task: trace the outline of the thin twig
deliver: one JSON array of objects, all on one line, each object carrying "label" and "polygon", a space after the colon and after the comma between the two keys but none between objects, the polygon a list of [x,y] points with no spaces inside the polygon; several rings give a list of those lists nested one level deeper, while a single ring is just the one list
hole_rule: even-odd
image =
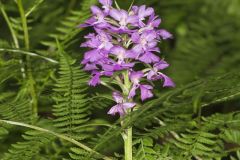
[{"label": "thin twig", "polygon": [[26,51],[14,49],[10,49],[0,48],[0,52],[6,52],[19,53],[35,57],[38,57],[48,61],[52,63],[58,64],[59,62],[53,59],[40,55],[36,53]]}]

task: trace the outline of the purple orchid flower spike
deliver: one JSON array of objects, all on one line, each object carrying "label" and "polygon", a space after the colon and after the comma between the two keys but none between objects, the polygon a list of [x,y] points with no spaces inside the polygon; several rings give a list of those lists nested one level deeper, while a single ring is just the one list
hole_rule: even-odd
[{"label": "purple orchid flower spike", "polygon": [[108,112],[108,114],[114,115],[118,113],[119,113],[120,116],[124,116],[127,112],[127,109],[129,109],[133,108],[136,104],[137,103],[128,102],[124,102],[124,99],[122,95],[120,94],[122,93],[117,92],[113,92],[113,97],[115,101],[117,104],[118,105],[114,105]]},{"label": "purple orchid flower spike", "polygon": [[[92,77],[89,82],[89,86],[96,86],[102,83],[100,77],[105,77],[109,78],[109,81],[102,80],[108,85],[114,84],[111,89],[115,87],[116,83],[122,90],[122,92],[113,92],[113,97],[117,104],[112,107],[109,111],[108,114],[114,115],[118,113],[120,116],[124,116],[127,112],[128,109],[133,108],[136,104],[132,102],[139,89],[142,102],[153,97],[153,87],[152,83],[147,83],[150,81],[154,81],[159,80],[163,81],[163,87],[174,87],[175,85],[171,79],[161,71],[170,66],[166,61],[161,60],[159,56],[160,50],[158,46],[159,41],[171,38],[173,36],[169,32],[163,29],[159,29],[162,20],[155,15],[154,9],[145,5],[139,6],[132,6],[129,12],[122,9],[117,9],[112,6],[113,2],[112,0],[98,0],[102,7],[93,6],[91,7],[92,15],[81,27],[92,27],[96,33],[91,33],[85,36],[86,42],[82,43],[81,47],[86,47],[90,49],[86,52],[85,51],[84,57],[81,63],[84,65],[83,69],[91,73]],[[135,70],[138,68],[142,68],[142,70]],[[134,67],[141,65],[143,67]]]}]

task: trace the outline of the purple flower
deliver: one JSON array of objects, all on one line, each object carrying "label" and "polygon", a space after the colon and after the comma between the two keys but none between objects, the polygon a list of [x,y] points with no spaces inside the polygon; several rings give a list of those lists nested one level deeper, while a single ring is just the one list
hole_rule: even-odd
[{"label": "purple flower", "polygon": [[150,52],[146,52],[146,53],[142,55],[139,59],[139,60],[148,64],[157,62],[161,59],[159,57],[154,54]]},{"label": "purple flower", "polygon": [[162,70],[168,67],[170,65],[165,61],[161,60],[161,61],[155,64],[154,63],[153,69],[150,70],[147,74],[147,78],[148,80],[152,80],[153,81],[158,80],[160,79],[164,81],[163,86],[166,87],[174,87],[175,85],[171,79],[172,78],[170,78],[164,74],[158,71],[161,70]]},{"label": "purple flower", "polygon": [[141,78],[144,77],[144,73],[142,71],[134,72],[134,71],[130,73],[130,79],[132,83],[136,85],[139,84]]},{"label": "purple flower", "polygon": [[111,41],[112,41],[112,37],[108,34],[100,30],[97,30],[98,35],[92,34],[90,34],[84,37],[87,39],[89,39],[84,43],[82,43],[81,47],[86,47],[100,49],[104,49],[108,51],[113,47],[113,45]]},{"label": "purple flower", "polygon": [[138,21],[138,17],[133,15],[129,15],[129,13],[127,11],[123,10],[112,9],[110,12],[110,16],[119,22],[119,31],[129,31],[128,27],[126,26],[129,24],[136,25],[136,24]]},{"label": "purple flower", "polygon": [[131,58],[133,53],[131,52],[133,51],[129,51],[120,46],[116,46],[112,48],[110,52],[111,54],[115,55],[118,60],[118,63],[121,64],[125,62],[124,60],[128,58]]},{"label": "purple flower", "polygon": [[133,85],[129,93],[128,99],[129,97],[129,99],[134,97],[136,95],[136,91],[139,87],[141,92],[141,97],[142,101],[143,101],[149,98],[153,97],[153,95],[151,91],[153,88],[152,86],[148,85],[142,85],[139,83],[141,78],[145,76],[144,75],[143,72],[139,71],[137,72],[131,72],[130,75],[130,79],[133,84]]},{"label": "purple flower", "polygon": [[137,44],[133,47],[133,51],[140,54],[144,52],[157,46],[157,39],[156,39],[158,35],[157,34],[155,31],[148,31],[146,32],[145,32],[141,34],[137,33],[133,33],[132,36],[132,41]]},{"label": "purple flower", "polygon": [[89,71],[96,70],[98,69],[96,65],[96,63],[86,63],[84,69],[85,71]]},{"label": "purple flower", "polygon": [[[154,9],[150,7],[146,8],[146,5],[143,5],[139,7],[137,13],[139,20],[139,25],[140,27],[144,27],[145,25],[143,22],[145,19],[147,17],[154,14]],[[135,10],[136,13],[136,7],[134,8]]]},{"label": "purple flower", "polygon": [[163,29],[160,29],[157,33],[160,37],[160,38],[164,39],[162,40],[168,39],[172,37],[172,34],[167,31]]},{"label": "purple flower", "polygon": [[89,19],[85,22],[86,23],[79,26],[81,27],[85,27],[94,26],[98,28],[102,28],[109,27],[109,25],[105,19],[105,15],[103,11],[99,8],[96,6],[92,6],[91,9],[92,13],[94,16]]},{"label": "purple flower", "polygon": [[138,31],[141,33],[145,31],[154,30],[156,28],[158,28],[161,22],[161,19],[156,16],[152,15],[151,15],[146,25],[147,26],[145,26]]},{"label": "purple flower", "polygon": [[153,94],[151,90],[154,88],[150,85],[149,85],[133,84],[133,86],[130,91],[128,97],[129,99],[133,98],[136,94],[136,90],[139,88],[140,88],[141,94],[141,100],[144,101],[149,98],[153,97]]},{"label": "purple flower", "polygon": [[143,101],[149,98],[153,97],[153,94],[151,90],[154,88],[150,85],[140,85],[141,96],[141,100]]},{"label": "purple flower", "polygon": [[91,50],[85,53],[83,62],[82,63],[82,64],[86,64],[88,62],[95,62],[106,57],[107,57],[107,53],[102,50],[101,50],[93,49],[95,50]]},{"label": "purple flower", "polygon": [[133,108],[136,104],[131,102],[124,102],[124,100],[122,96],[119,92],[113,92],[113,97],[115,101],[117,104],[118,105],[114,105],[108,112],[108,114],[115,115],[117,113],[119,113],[120,116],[123,116],[125,113],[126,115],[127,109]]},{"label": "purple flower", "polygon": [[89,82],[90,87],[91,86],[95,86],[99,84],[100,84],[100,79],[101,73],[99,72],[94,72],[92,75],[92,77],[90,81]]}]

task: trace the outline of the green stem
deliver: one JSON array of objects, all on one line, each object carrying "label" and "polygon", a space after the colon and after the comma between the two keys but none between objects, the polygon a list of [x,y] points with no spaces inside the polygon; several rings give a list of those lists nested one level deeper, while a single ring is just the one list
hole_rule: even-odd
[{"label": "green stem", "polygon": [[9,19],[7,14],[4,9],[3,4],[2,5],[0,1],[0,8],[4,18],[7,24],[11,34],[14,44],[15,47],[18,48],[19,48],[19,43],[15,32]]},{"label": "green stem", "polygon": [[24,10],[22,3],[22,0],[17,0],[17,3],[19,10],[21,18],[22,25],[24,33],[24,37],[25,47],[28,51],[30,49],[29,36],[28,30],[27,21]]},{"label": "green stem", "polygon": [[125,158],[125,160],[132,160],[132,127],[128,128],[125,130],[124,141]]},{"label": "green stem", "polygon": [[87,151],[95,154],[100,156],[105,160],[112,160],[112,158],[107,157],[93,150],[87,146],[77,141],[76,140],[64,135],[59,134],[49,130],[42,128],[40,128],[40,127],[27,124],[18,122],[5,120],[0,120],[1,123],[5,123],[13,125],[25,127],[40,131],[46,133],[53,135],[61,139],[63,139],[74,144],[79,147]]},{"label": "green stem", "polygon": [[[27,65],[27,71],[29,82],[29,91],[32,101],[32,109],[31,107],[33,117],[32,122],[34,122],[38,117],[38,101],[36,92],[35,87],[35,82],[32,73],[32,68],[30,58],[31,57],[27,55],[26,57]],[[24,33],[24,39],[26,51],[30,49],[29,36],[28,30],[27,21],[24,10],[22,3],[22,0],[17,0],[17,3],[19,10],[21,18],[22,25]]]},{"label": "green stem", "polygon": [[[20,48],[16,33],[12,25],[12,23],[11,23],[9,18],[6,12],[5,11],[3,4],[2,4],[0,0],[0,8],[4,18],[7,24],[11,34],[14,44],[15,48],[19,49]],[[24,66],[23,61],[21,56],[21,59],[19,61],[21,67],[20,71],[21,69],[23,79],[27,78],[26,77],[25,69]]]},{"label": "green stem", "polygon": [[[132,160],[132,127],[127,127],[129,128],[125,129],[124,134],[123,132],[122,136],[123,134],[124,144],[125,160]],[[123,91],[124,93],[124,95],[126,99],[125,101],[127,102],[128,101],[132,101],[127,98],[132,84],[131,83],[129,79],[129,72],[127,71],[123,74],[124,80],[124,86],[125,90]],[[127,113],[131,113],[131,109],[130,108],[127,112]],[[123,120],[122,125],[124,125],[124,121]]]}]

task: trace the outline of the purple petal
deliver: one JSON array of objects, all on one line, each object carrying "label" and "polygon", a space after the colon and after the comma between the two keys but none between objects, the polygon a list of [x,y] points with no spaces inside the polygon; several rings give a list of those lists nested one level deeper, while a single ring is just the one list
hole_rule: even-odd
[{"label": "purple petal", "polygon": [[141,96],[141,100],[143,101],[149,98],[153,97],[153,94],[151,90],[153,89],[153,87],[149,85],[140,85]]},{"label": "purple petal", "polygon": [[96,22],[96,19],[94,17],[90,17],[92,18],[87,19],[84,24],[80,24],[79,27],[83,28],[91,26]]},{"label": "purple petal", "polygon": [[158,31],[158,35],[163,39],[165,40],[166,39],[172,38],[172,34],[167,31],[163,29],[162,29]]},{"label": "purple petal", "polygon": [[108,111],[108,114],[112,115],[116,115],[114,114],[119,113],[121,117],[122,116],[125,114],[124,108],[123,110],[122,104],[118,104],[114,106]]},{"label": "purple petal", "polygon": [[136,103],[126,102],[127,103],[123,103],[123,106],[124,110],[132,108],[136,105]]},{"label": "purple petal", "polygon": [[146,52],[146,53],[142,55],[139,59],[139,60],[148,64],[157,62],[161,59],[159,57],[150,52]]},{"label": "purple petal", "polygon": [[162,70],[168,67],[169,67],[169,65],[166,61],[162,60],[161,61],[155,64],[154,63],[154,68],[156,68],[158,70]]},{"label": "purple petal", "polygon": [[115,67],[114,65],[110,64],[102,64],[102,69],[105,71],[109,72],[113,72]]},{"label": "purple petal", "polygon": [[136,90],[139,88],[139,85],[133,85],[133,86],[130,91],[128,97],[129,99],[133,98],[136,94]]},{"label": "purple petal", "polygon": [[99,0],[99,2],[103,5],[107,6],[111,6],[112,4],[112,0]]},{"label": "purple petal", "polygon": [[126,58],[126,51],[123,47],[119,46],[116,46],[112,48],[110,52],[111,53],[114,55],[116,55],[119,60],[122,61]]},{"label": "purple petal", "polygon": [[87,52],[86,52],[84,56],[84,59],[86,59],[90,61],[91,62],[95,62],[99,60],[104,57],[98,50],[92,50]]},{"label": "purple petal", "polygon": [[145,16],[149,16],[154,14],[154,9],[152,7],[148,7],[150,8],[147,8],[145,12]]},{"label": "purple petal", "polygon": [[84,70],[87,71],[96,70],[97,69],[96,64],[89,64],[89,63],[85,65]]},{"label": "purple petal", "polygon": [[137,16],[129,16],[127,19],[127,23],[134,24],[132,25],[137,25],[139,20]]},{"label": "purple petal", "polygon": [[119,65],[122,67],[120,68],[124,69],[133,68],[135,64],[136,63],[123,63]]},{"label": "purple petal", "polygon": [[94,5],[92,7],[91,5],[91,10],[94,15],[101,14],[102,14],[102,12],[100,8]]},{"label": "purple petal", "polygon": [[153,42],[149,42],[148,45],[149,48],[153,48],[157,46],[157,42],[155,41],[151,41]]},{"label": "purple petal", "polygon": [[137,14],[139,9],[139,7],[137,6],[132,6],[132,10],[134,14]]},{"label": "purple petal", "polygon": [[139,14],[139,18],[142,19],[153,14],[154,14],[154,9],[150,7],[146,9],[146,5],[142,5],[142,7],[141,5],[138,12]]},{"label": "purple petal", "polygon": [[122,20],[121,19],[121,12],[120,14],[119,10],[113,9],[111,9],[109,14],[110,14],[111,17],[118,21]]},{"label": "purple petal", "polygon": [[159,27],[160,23],[161,25],[161,19],[157,19],[153,21],[152,22],[152,26],[156,28]]},{"label": "purple petal", "polygon": [[145,17],[145,15],[146,5],[143,5],[139,7],[139,12],[138,10],[139,15],[138,15],[140,19]]},{"label": "purple petal", "polygon": [[139,43],[140,39],[140,35],[138,33],[134,32],[131,37],[132,41],[135,43]]},{"label": "purple petal", "polygon": [[132,50],[135,54],[140,55],[142,53],[143,53],[144,50],[143,49],[142,45],[140,44],[136,45],[132,48]]},{"label": "purple petal", "polygon": [[150,70],[147,74],[147,79],[150,80],[155,80],[156,74],[156,73],[154,70]]},{"label": "purple petal", "polygon": [[113,72],[109,71],[105,71],[101,74],[105,76],[112,77],[113,76]]},{"label": "purple petal", "polygon": [[126,52],[126,56],[127,58],[138,59],[139,55],[138,53],[131,50],[130,50]]},{"label": "purple petal", "polygon": [[143,33],[142,37],[144,38],[149,42],[150,42],[156,39],[157,37],[157,33],[154,31],[147,31]]},{"label": "purple petal", "polygon": [[113,92],[113,94],[112,95],[116,103],[123,103],[123,97],[121,93],[119,92]]},{"label": "purple petal", "polygon": [[175,87],[175,83],[172,81],[173,80],[164,74],[162,73],[159,74],[161,75],[164,82],[163,85],[163,87]]},{"label": "purple petal", "polygon": [[95,74],[91,79],[88,84],[91,86],[95,86],[94,87],[102,82],[100,80],[100,75],[102,74],[98,73],[95,73]]},{"label": "purple petal", "polygon": [[130,73],[130,79],[132,83],[137,84],[139,83],[141,78],[144,77],[144,73],[141,71],[134,72],[134,71]]}]

